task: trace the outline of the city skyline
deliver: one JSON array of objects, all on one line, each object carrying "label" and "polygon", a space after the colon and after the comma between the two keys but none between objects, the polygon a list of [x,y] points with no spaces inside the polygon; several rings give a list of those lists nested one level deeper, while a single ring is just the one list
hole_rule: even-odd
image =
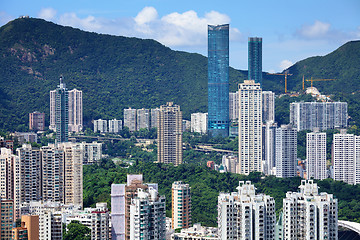
[{"label": "city skyline", "polygon": [[[231,1],[226,4],[211,2],[206,4],[202,1],[194,2],[186,1],[166,3],[162,1],[148,0],[141,0],[134,2],[122,2],[110,1],[106,5],[99,2],[91,1],[85,5],[81,2],[55,2],[51,3],[40,0],[29,2],[21,0],[1,2],[0,25],[4,25],[9,21],[23,15],[42,18],[63,25],[70,26],[93,32],[111,34],[113,35],[154,39],[175,50],[179,50],[199,53],[206,56],[206,25],[211,24],[225,24],[230,23],[230,66],[243,70],[247,69],[247,38],[251,36],[258,36],[263,37],[263,71],[278,72],[292,64],[305,58],[318,55],[324,55],[334,50],[347,41],[359,39],[360,35],[359,15],[360,3],[355,0],[347,1],[346,4],[336,1],[306,1],[290,3],[282,0],[274,2],[261,1],[253,2],[249,1],[241,2]],[[255,8],[261,17],[255,19],[252,14]],[[335,11],[340,17],[333,17]],[[242,13],[238,14],[239,9],[242,9]]]}]

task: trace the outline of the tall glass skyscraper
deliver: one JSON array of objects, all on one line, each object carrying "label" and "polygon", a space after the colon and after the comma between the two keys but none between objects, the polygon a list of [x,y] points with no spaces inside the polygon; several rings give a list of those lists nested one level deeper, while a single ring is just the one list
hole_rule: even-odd
[{"label": "tall glass skyscraper", "polygon": [[255,80],[255,83],[260,83],[260,87],[262,87],[262,38],[255,37],[251,37],[249,38],[248,39],[248,79],[251,80]]},{"label": "tall glass skyscraper", "polygon": [[220,135],[225,137],[229,135],[229,24],[228,24],[213,26],[208,24],[208,131],[212,136],[216,136]]},{"label": "tall glass skyscraper", "polygon": [[60,83],[55,91],[55,116],[56,136],[56,140],[58,143],[63,142],[67,142],[68,140],[68,126],[69,122],[68,105],[68,92],[65,83],[64,84],[61,76],[60,79]]}]

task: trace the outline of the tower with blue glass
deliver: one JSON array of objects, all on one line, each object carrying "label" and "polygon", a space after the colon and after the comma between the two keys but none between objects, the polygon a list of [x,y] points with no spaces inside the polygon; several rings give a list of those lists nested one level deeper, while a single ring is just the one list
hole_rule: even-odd
[{"label": "tower with blue glass", "polygon": [[228,24],[213,26],[208,24],[208,131],[211,136],[221,136],[225,137],[229,135],[229,24]]},{"label": "tower with blue glass", "polygon": [[262,87],[262,38],[254,37],[249,37],[248,40],[248,79],[251,80],[255,80],[255,83],[260,83],[260,87]]},{"label": "tower with blue glass", "polygon": [[68,141],[68,125],[69,121],[68,114],[69,116],[68,109],[68,91],[66,87],[65,82],[64,84],[61,76],[60,79],[60,83],[55,91],[55,115],[56,135],[56,139],[57,143],[66,142]]}]

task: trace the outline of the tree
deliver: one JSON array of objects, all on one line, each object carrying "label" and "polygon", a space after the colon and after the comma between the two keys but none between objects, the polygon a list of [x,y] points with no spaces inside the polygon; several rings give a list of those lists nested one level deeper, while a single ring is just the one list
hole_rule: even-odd
[{"label": "tree", "polygon": [[72,221],[67,227],[67,231],[65,232],[63,236],[63,240],[90,240],[91,238],[91,229],[85,226],[78,221]]}]

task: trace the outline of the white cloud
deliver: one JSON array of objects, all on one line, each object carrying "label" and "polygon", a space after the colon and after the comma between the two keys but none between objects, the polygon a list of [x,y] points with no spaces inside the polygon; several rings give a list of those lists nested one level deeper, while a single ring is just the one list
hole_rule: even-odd
[{"label": "white cloud", "polygon": [[287,59],[281,61],[279,66],[281,70],[284,70],[288,68],[294,64],[289,60],[285,60]]},{"label": "white cloud", "polygon": [[7,23],[13,19],[15,19],[6,13],[7,12],[0,11],[0,26],[1,26]]},{"label": "white cloud", "polygon": [[42,8],[38,14],[38,17],[49,21],[54,20],[56,16],[57,12],[55,9],[51,8]]},{"label": "white cloud", "polygon": [[325,37],[329,31],[331,25],[328,23],[326,23],[316,20],[314,24],[310,25],[304,25],[298,32],[302,37],[309,38],[318,38]]},{"label": "white cloud", "polygon": [[62,25],[75,27],[88,31],[92,31],[97,32],[101,31],[105,23],[101,22],[100,20],[95,18],[95,17],[90,15],[85,18],[80,18],[74,13],[66,13],[62,15],[61,15],[58,21]]},{"label": "white cloud", "polygon": [[153,7],[146,7],[142,9],[134,19],[137,24],[141,25],[145,24],[149,22],[151,22],[157,19],[158,15],[157,10]]}]

